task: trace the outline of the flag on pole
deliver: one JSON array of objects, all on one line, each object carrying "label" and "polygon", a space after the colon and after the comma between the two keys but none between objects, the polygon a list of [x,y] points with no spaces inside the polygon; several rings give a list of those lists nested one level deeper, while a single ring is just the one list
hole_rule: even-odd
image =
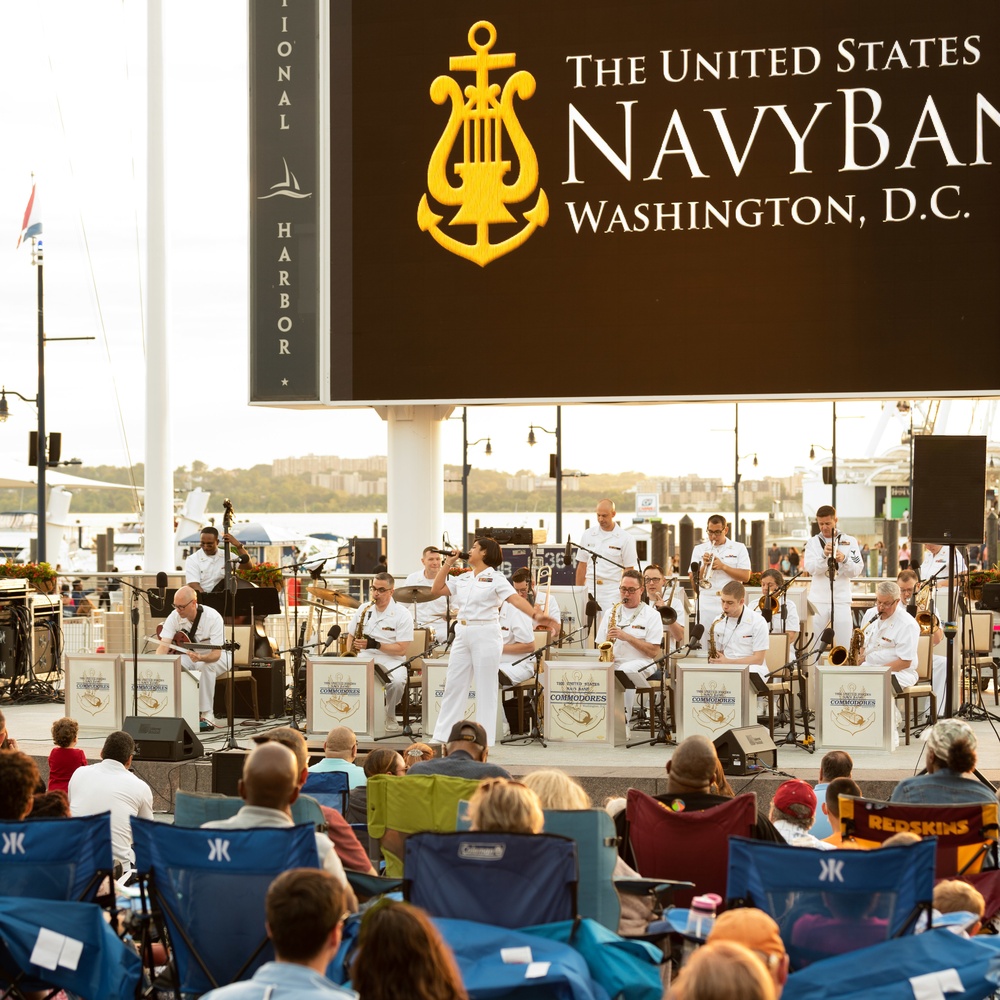
[{"label": "flag on pole", "polygon": [[30,197],[25,212],[17,245],[19,247],[24,240],[42,235],[42,226],[36,204],[36,187],[33,182]]}]

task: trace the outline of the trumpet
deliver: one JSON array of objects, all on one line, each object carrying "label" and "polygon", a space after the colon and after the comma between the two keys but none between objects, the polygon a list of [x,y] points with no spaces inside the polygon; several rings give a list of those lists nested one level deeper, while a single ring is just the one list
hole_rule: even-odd
[{"label": "trumpet", "polygon": [[717,558],[715,551],[715,546],[711,546],[709,550],[711,553],[711,559],[708,564],[702,566],[699,581],[700,589],[709,590],[713,588],[711,577]]}]

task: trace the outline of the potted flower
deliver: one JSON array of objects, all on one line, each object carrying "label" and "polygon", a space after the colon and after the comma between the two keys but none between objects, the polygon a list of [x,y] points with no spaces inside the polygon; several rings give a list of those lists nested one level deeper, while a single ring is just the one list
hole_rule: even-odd
[{"label": "potted flower", "polygon": [[5,578],[26,579],[34,589],[41,593],[54,593],[56,589],[56,572],[48,562],[19,564],[9,560],[0,565],[0,577]]},{"label": "potted flower", "polygon": [[970,600],[977,601],[981,599],[983,586],[987,583],[993,583],[1000,582],[1000,569],[996,568],[971,571],[968,575],[968,581],[970,596]]},{"label": "potted flower", "polygon": [[256,565],[240,566],[235,569],[235,576],[261,587],[272,587],[280,591],[283,589],[283,577],[281,568],[275,564],[264,562]]}]

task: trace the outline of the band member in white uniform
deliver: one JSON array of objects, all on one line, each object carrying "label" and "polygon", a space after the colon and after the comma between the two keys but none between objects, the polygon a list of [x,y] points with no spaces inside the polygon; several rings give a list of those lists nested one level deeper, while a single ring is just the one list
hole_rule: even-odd
[{"label": "band member in white uniform", "polygon": [[[525,655],[534,651],[534,624],[528,616],[508,603],[504,603],[500,608],[499,617],[503,646],[500,661],[500,670],[513,685],[534,676],[535,659],[529,655],[525,660]],[[530,572],[522,567],[511,576],[511,584],[518,595],[528,601],[529,594]]]},{"label": "band member in white uniform", "polygon": [[[443,641],[447,633],[447,618],[448,602],[446,598],[442,597],[431,601],[416,604],[416,627],[429,629],[431,641]],[[424,548],[421,559],[422,569],[411,573],[404,581],[404,586],[432,587],[441,565],[442,557],[433,545]]]},{"label": "band member in white uniform", "polygon": [[[707,529],[708,541],[700,543],[693,548],[691,560],[700,564],[699,581],[709,581],[710,586],[702,588],[697,592],[699,612],[698,621],[707,628],[721,613],[722,609],[719,593],[728,582],[744,583],[749,579],[751,567],[750,557],[746,546],[725,536],[727,524],[724,516],[716,514],[708,519]],[[694,586],[699,587],[701,583],[696,583],[692,572],[691,579]]]},{"label": "band member in white uniform", "polygon": [[[812,536],[806,544],[804,551],[804,568],[812,577],[808,597],[817,610],[812,621],[812,635],[819,636],[830,622],[832,611],[835,633],[835,645],[849,646],[853,629],[851,580],[864,574],[864,566],[859,545],[855,538],[837,531],[838,520],[835,508],[824,504],[815,512],[820,534]],[[828,561],[832,556],[838,562],[833,587],[833,604],[832,609]]]},{"label": "band member in white uniform", "polygon": [[[947,605],[948,591],[950,547],[935,543],[926,543],[919,573],[921,581],[927,581],[939,573],[933,585],[931,610],[936,612],[939,604],[943,612],[945,621],[954,619],[955,615],[949,612]],[[967,566],[961,550],[955,549],[955,560],[956,594],[959,590],[958,577],[966,572]]]},{"label": "band member in white uniform", "polygon": [[889,666],[893,676],[893,687],[897,692],[913,685],[917,680],[917,647],[920,631],[915,619],[909,615],[900,600],[900,589],[897,583],[886,581],[878,584],[876,591],[876,605],[865,613],[861,627],[864,633],[864,642],[860,651],[861,665]]},{"label": "band member in white uniform", "polygon": [[[409,611],[393,600],[394,579],[389,573],[377,573],[369,590],[373,604],[360,606],[354,613],[350,621],[348,634],[351,639],[351,648],[360,652],[367,650],[374,653],[374,661],[390,676],[385,688],[385,731],[398,732],[401,728],[396,720],[396,711],[406,688],[406,671],[403,664],[414,633],[413,622]],[[364,614],[361,639],[354,639]]]},{"label": "band member in white uniform", "polygon": [[[532,583],[533,594],[529,595],[529,601],[542,609],[547,616],[552,618],[561,623],[561,610],[555,595],[545,592],[550,589],[547,585],[543,587],[538,587],[536,583]],[[512,577],[512,582],[516,581],[519,570]]]},{"label": "band member in white uniform", "polygon": [[[183,631],[191,642],[203,643],[220,646],[225,642],[223,617],[212,608],[198,605],[197,593],[190,585],[177,589],[174,598],[173,610],[167,617],[162,626],[156,654],[177,653],[169,645],[179,631]],[[229,670],[231,652],[218,649],[183,652],[180,659],[183,665],[197,674],[199,679],[199,704],[200,730],[205,731],[215,728],[213,708],[217,676]]]},{"label": "band member in white uniform", "polygon": [[488,745],[495,744],[499,661],[503,644],[499,625],[498,612],[501,605],[508,602],[551,631],[559,627],[555,620],[543,617],[540,608],[533,608],[526,599],[520,597],[499,570],[503,557],[501,546],[494,539],[484,537],[476,540],[470,551],[468,563],[473,572],[449,578],[447,574],[460,555],[457,550],[445,559],[436,577],[433,590],[435,596],[450,594],[456,598],[461,611],[456,627],[445,684],[445,691],[432,739],[442,743],[447,741],[453,725],[464,717],[464,708],[473,681],[476,689],[476,720],[487,733]]},{"label": "band member in white uniform", "polygon": [[[794,646],[800,630],[800,621],[798,609],[794,601],[789,600],[787,593],[778,596],[779,610],[773,613],[769,625],[769,634],[787,634],[790,652]],[[767,597],[779,590],[785,583],[780,570],[768,569],[762,573],[761,578],[762,596]],[[783,620],[781,612],[782,607],[786,612]],[[767,617],[761,613],[762,618],[767,622]]]},{"label": "band member in white uniform", "polygon": [[673,624],[665,627],[665,631],[676,644],[683,644],[685,634],[684,625],[686,613],[684,606],[684,596],[683,585],[673,588],[673,598],[666,589],[667,582],[662,569],[658,564],[648,564],[643,571],[643,580],[646,602],[659,612],[668,607],[672,609],[677,616]]},{"label": "band member in white uniform", "polygon": [[[646,677],[654,671],[653,661],[662,654],[663,622],[657,610],[641,601],[643,590],[642,577],[638,570],[626,570],[621,577],[619,588],[620,602],[611,606],[603,617],[598,630],[596,644],[611,640],[614,644],[612,652],[615,665],[629,675]],[[630,720],[637,694],[633,688],[624,692],[625,718]],[[615,615],[615,628],[609,628],[612,607]]]},{"label": "band member in white uniform", "polygon": [[604,616],[619,599],[619,583],[623,569],[634,569],[637,565],[636,540],[615,523],[616,506],[610,499],[602,499],[597,505],[595,513],[599,525],[585,529],[580,539],[580,547],[577,551],[576,576],[576,586],[590,590],[594,585],[594,578],[591,569],[591,554],[582,548],[588,549],[602,557],[596,560],[596,591],[594,595]]},{"label": "band member in white uniform", "polygon": [[753,672],[763,677],[767,674],[765,658],[769,643],[768,623],[754,610],[745,606],[745,589],[741,583],[732,581],[723,587],[720,597],[723,614],[709,625],[704,644],[711,650],[709,635],[714,643],[717,655],[708,661],[711,663],[748,664]]},{"label": "band member in white uniform", "polygon": [[[947,678],[946,655],[933,654],[932,659],[932,685],[937,701],[939,713],[943,711],[946,695],[946,682]],[[900,572],[897,577],[897,582],[900,592],[900,603],[902,607],[906,608],[914,598],[915,592],[919,585],[918,575],[915,571],[907,569]],[[932,648],[940,645],[944,640],[944,634],[940,624],[931,634],[931,640]],[[919,662],[917,666],[919,672]]]},{"label": "band member in white uniform", "polygon": [[[200,547],[187,558],[184,569],[186,584],[197,592],[213,592],[223,580],[225,571],[224,552],[219,547],[219,531],[213,526],[206,526],[200,532]],[[232,562],[244,566],[252,566],[252,560],[246,548],[231,534],[223,534],[222,539],[230,542]]]}]

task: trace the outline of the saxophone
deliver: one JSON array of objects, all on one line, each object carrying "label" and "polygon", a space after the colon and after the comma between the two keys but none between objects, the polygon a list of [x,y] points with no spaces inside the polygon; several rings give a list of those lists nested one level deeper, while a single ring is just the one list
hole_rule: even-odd
[{"label": "saxophone", "polygon": [[[606,663],[613,662],[614,657],[613,654],[614,641],[606,641],[598,644],[599,654],[598,661]],[[621,602],[615,603],[609,613],[608,624],[608,631],[616,627],[616,617],[618,609],[621,607]]]},{"label": "saxophone", "polygon": [[709,628],[708,643],[708,657],[710,660],[715,659],[718,655],[717,645],[716,647],[714,632],[716,626],[726,615],[721,615],[714,620]]},{"label": "saxophone", "polygon": [[[375,606],[375,601],[373,600],[362,608],[353,638],[354,643],[363,638],[363,633],[366,615],[371,607]],[[355,657],[359,656],[357,648],[352,647],[343,653],[342,656],[347,657]]]},{"label": "saxophone", "polygon": [[860,628],[855,628],[852,632],[849,648],[838,646],[833,647],[829,652],[827,659],[830,664],[837,665],[856,666],[860,665],[859,655],[865,641],[865,632]]}]

